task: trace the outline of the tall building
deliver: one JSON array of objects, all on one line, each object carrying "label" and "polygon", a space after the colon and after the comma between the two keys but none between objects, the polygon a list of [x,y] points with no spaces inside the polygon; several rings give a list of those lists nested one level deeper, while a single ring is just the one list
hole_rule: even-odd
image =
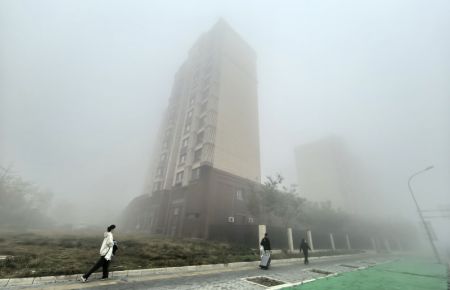
[{"label": "tall building", "polygon": [[148,187],[143,195],[133,200],[125,212],[126,225],[130,230],[135,229],[157,234],[185,237],[244,240],[254,242],[253,232],[256,222],[255,211],[248,205],[256,189],[260,184],[260,164],[258,110],[256,70],[256,56],[254,50],[234,31],[221,19],[212,29],[202,35],[191,49],[187,59],[176,74],[169,102],[160,131]]},{"label": "tall building", "polygon": [[346,184],[345,172],[342,171],[347,170],[348,166],[343,164],[344,154],[342,145],[339,139],[331,137],[297,146],[295,150],[296,163],[298,176],[298,184],[303,196],[312,201],[317,202],[325,202],[329,201],[336,207],[344,207],[346,204],[346,199],[348,192]]},{"label": "tall building", "polygon": [[299,187],[303,196],[312,201],[317,202],[331,202],[332,206],[356,213],[362,210],[362,206],[371,203],[366,200],[370,187],[365,177],[365,171],[361,164],[352,156],[340,138],[332,136],[298,146],[295,151]]},{"label": "tall building", "polygon": [[160,131],[159,142],[156,150],[148,193],[161,190],[168,190],[176,186],[186,186],[191,181],[199,178],[200,167],[206,165],[256,182],[260,182],[260,165],[256,62],[256,56],[254,50],[234,31],[221,19],[211,30],[201,36],[191,49],[187,59],[176,74],[169,102]]}]

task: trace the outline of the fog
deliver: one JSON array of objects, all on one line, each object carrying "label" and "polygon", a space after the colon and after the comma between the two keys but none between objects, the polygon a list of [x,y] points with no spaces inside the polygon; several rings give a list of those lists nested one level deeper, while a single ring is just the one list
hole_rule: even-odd
[{"label": "fog", "polygon": [[[141,194],[147,178],[158,129],[169,98],[174,76],[194,42],[222,17],[255,49],[257,55],[258,87],[262,176],[281,173],[288,183],[298,183],[294,154],[296,146],[330,136],[339,136],[364,170],[367,178],[376,186],[376,211],[379,216],[400,216],[417,221],[417,214],[407,186],[408,176],[432,164],[435,168],[414,178],[413,187],[419,204],[424,210],[450,206],[450,37],[450,3],[445,1],[153,1],[16,1],[0,1],[0,165],[12,168],[16,174],[53,193],[53,204],[66,219],[72,217],[81,223],[94,223],[117,217],[131,199]],[[449,218],[432,220],[440,239],[448,239]]]}]

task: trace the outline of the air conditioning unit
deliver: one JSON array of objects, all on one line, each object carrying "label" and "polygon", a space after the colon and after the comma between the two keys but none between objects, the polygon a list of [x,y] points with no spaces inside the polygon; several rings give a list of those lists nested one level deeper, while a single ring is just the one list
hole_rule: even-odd
[{"label": "air conditioning unit", "polygon": [[228,216],[228,222],[233,223],[234,223],[235,219],[234,221],[234,217],[230,216],[229,218]]}]

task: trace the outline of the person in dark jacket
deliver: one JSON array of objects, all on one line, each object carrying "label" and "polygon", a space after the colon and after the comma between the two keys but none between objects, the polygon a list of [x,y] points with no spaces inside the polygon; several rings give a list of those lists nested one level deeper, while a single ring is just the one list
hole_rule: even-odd
[{"label": "person in dark jacket", "polygon": [[260,267],[263,269],[267,270],[269,267],[271,260],[270,253],[271,255],[271,247],[269,238],[267,233],[265,233],[264,237],[261,241],[260,244],[263,250],[261,254],[261,262]]},{"label": "person in dark jacket", "polygon": [[265,252],[266,251],[271,251],[270,241],[268,237],[268,233],[265,233],[264,237],[261,241],[260,245],[263,246]]},{"label": "person in dark jacket", "polygon": [[309,264],[308,255],[308,251],[311,250],[310,246],[304,238],[302,238],[300,245],[300,254],[303,250],[304,256],[304,264]]}]

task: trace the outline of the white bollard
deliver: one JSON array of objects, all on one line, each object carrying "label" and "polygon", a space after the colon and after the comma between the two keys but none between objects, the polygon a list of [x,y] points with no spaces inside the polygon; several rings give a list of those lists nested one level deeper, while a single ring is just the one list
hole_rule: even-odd
[{"label": "white bollard", "polygon": [[312,251],[313,250],[314,250],[312,235],[311,230],[308,230],[307,233],[307,237],[309,245]]},{"label": "white bollard", "polygon": [[258,247],[257,247],[259,250],[261,240],[263,239],[266,232],[266,225],[259,225],[259,234]]},{"label": "white bollard", "polygon": [[294,251],[293,243],[292,228],[287,228],[287,232],[288,246],[288,251],[291,253],[295,252]]},{"label": "white bollard", "polygon": [[373,237],[371,238],[372,246],[374,251],[377,251],[376,243],[374,238]]},{"label": "white bollard", "polygon": [[388,239],[384,239],[384,241],[385,247],[388,252],[391,252],[391,249],[390,244]]},{"label": "white bollard", "polygon": [[348,250],[351,250],[351,246],[349,236],[350,235],[346,234],[346,241]]},{"label": "white bollard", "polygon": [[331,233],[329,234],[330,238],[331,246],[333,251],[335,251],[336,250],[334,241],[333,234]]}]

